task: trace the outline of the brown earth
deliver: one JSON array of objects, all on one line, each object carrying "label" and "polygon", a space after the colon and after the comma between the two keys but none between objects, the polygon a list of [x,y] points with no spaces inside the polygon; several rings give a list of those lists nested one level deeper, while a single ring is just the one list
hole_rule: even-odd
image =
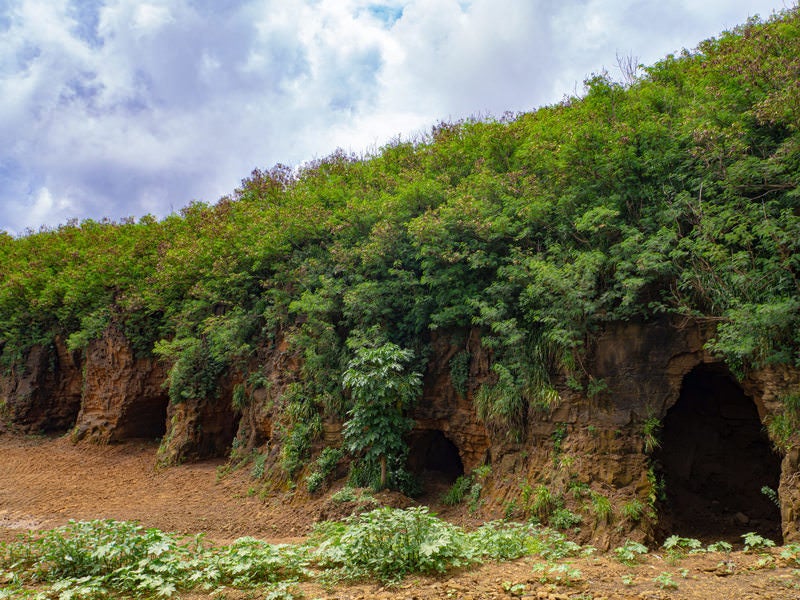
[{"label": "brown earth", "polygon": [[[224,462],[217,460],[159,470],[153,468],[157,444],[143,441],[107,446],[71,443],[67,438],[22,437],[0,434],[0,540],[10,540],[23,531],[59,526],[69,520],[108,518],[136,521],[168,531],[191,534],[203,532],[213,541],[226,542],[246,534],[273,541],[291,541],[302,537],[330,504],[323,498],[301,503],[286,496],[261,499],[252,494],[251,481],[246,469],[219,477]],[[300,586],[306,598],[354,599],[381,598],[509,598],[653,600],[682,599],[800,599],[800,572],[788,566],[775,549],[768,555],[711,553],[671,561],[660,551],[652,551],[640,565],[626,566],[607,555],[568,560],[574,581],[569,584],[542,581],[537,568],[551,567],[538,557],[485,566],[437,577],[411,577],[394,589],[373,583],[325,588],[310,583]],[[380,501],[399,506],[408,501],[394,494],[379,497]],[[468,525],[470,519],[457,511],[442,515]],[[656,577],[677,586],[663,589]]]}]

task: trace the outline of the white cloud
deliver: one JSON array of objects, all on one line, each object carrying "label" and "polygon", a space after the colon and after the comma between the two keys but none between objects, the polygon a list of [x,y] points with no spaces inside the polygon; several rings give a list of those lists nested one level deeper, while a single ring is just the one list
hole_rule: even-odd
[{"label": "white cloud", "polygon": [[174,20],[170,11],[169,7],[150,4],[140,4],[135,7],[133,15],[133,29],[145,32],[152,32],[157,30]]},{"label": "white cloud", "polygon": [[442,119],[531,109],[573,92],[590,72],[614,68],[616,54],[631,54],[648,63],[743,21],[756,9],[763,14],[782,7],[781,0],[717,0],[664,3],[651,0],[567,0],[557,4],[547,0],[300,0],[296,1],[216,0],[6,0],[0,7],[0,140],[0,228],[15,232],[76,218],[114,218],[151,213],[161,216],[195,199],[212,201],[229,192],[256,166],[267,167],[277,162],[296,163],[327,154],[338,146],[357,152],[378,146],[397,136],[411,136]]},{"label": "white cloud", "polygon": [[53,215],[58,215],[60,221],[66,221],[70,213],[74,208],[70,200],[64,196],[55,198],[47,187],[42,187],[35,191],[33,205],[29,208],[30,212],[29,218],[32,223],[45,223],[49,221]]}]

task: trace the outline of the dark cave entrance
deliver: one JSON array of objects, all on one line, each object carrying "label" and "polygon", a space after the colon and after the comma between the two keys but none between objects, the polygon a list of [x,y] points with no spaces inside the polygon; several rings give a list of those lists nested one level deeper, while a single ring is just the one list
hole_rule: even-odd
[{"label": "dark cave entrance", "polygon": [[199,459],[230,457],[234,440],[238,431],[242,415],[241,411],[234,409],[230,394],[226,393],[215,399],[206,399],[198,401],[196,408],[194,433],[189,435],[193,440],[194,449],[191,453]]},{"label": "dark cave entrance", "polygon": [[781,524],[779,508],[760,490],[765,486],[777,491],[780,474],[780,459],[774,452],[763,428],[754,402],[746,396],[725,366],[720,364],[700,364],[684,377],[679,399],[664,417],[660,448],[655,455],[656,465],[663,478],[665,499],[661,513],[660,525],[664,536],[675,534],[708,542],[723,540],[733,543],[741,543],[740,535],[753,531],[777,542],[781,542]]},{"label": "dark cave entrance", "polygon": [[419,477],[425,495],[442,494],[459,476],[464,474],[464,469],[458,449],[440,430],[412,431],[409,441],[409,452],[407,464],[410,471]]},{"label": "dark cave entrance", "polygon": [[160,439],[165,435],[167,423],[167,410],[169,402],[168,394],[142,397],[135,402],[130,404],[120,416],[114,436],[115,441],[121,441],[131,439],[149,439],[153,440]]}]

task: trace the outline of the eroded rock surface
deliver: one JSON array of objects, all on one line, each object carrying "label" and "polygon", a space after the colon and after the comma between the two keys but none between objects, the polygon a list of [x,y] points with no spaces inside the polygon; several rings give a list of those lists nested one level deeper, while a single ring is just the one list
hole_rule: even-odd
[{"label": "eroded rock surface", "polygon": [[161,438],[166,430],[166,421],[168,394],[163,385],[166,377],[166,369],[153,359],[137,358],[131,346],[120,332],[111,327],[101,339],[90,342],[86,354],[81,407],[74,430],[75,440],[85,439],[102,443],[115,442],[133,438]]},{"label": "eroded rock surface", "polygon": [[[422,396],[413,412],[417,425],[410,437],[409,468],[420,473],[437,473],[447,480],[479,471],[480,501],[475,507],[484,518],[535,516],[534,497],[544,487],[566,508],[581,516],[586,534],[603,547],[627,538],[645,540],[665,534],[665,529],[686,522],[674,513],[681,503],[725,516],[730,510],[732,525],[756,530],[780,527],[785,541],[800,539],[800,452],[793,447],[781,457],[772,452],[762,426],[783,409],[781,398],[800,389],[800,371],[782,366],[749,373],[739,382],[724,363],[703,348],[713,333],[712,323],[667,321],[611,324],[598,335],[587,353],[579,375],[562,373],[553,379],[560,400],[548,408],[530,408],[517,429],[479,419],[474,398],[483,383],[492,382],[492,353],[482,346],[477,329],[457,335],[433,334]],[[220,395],[170,404],[164,386],[166,367],[152,360],[137,358],[120,332],[110,328],[102,338],[91,343],[82,360],[59,343],[52,348],[33,348],[23,368],[0,378],[3,419],[25,431],[74,431],[75,438],[107,443],[138,437],[162,439],[160,461],[171,463],[229,455],[232,448],[242,456],[254,451],[267,455],[266,468],[276,471],[286,431],[281,419],[285,392],[297,380],[301,362],[281,339],[262,349],[249,370],[256,378],[232,371],[219,384]],[[760,472],[773,472],[781,507],[770,517],[768,504],[752,510],[736,506],[724,480],[717,484],[719,499],[694,481],[712,482],[735,471],[726,461],[744,464],[743,479]],[[311,454],[341,443],[342,417],[327,416]],[[689,420],[699,427],[670,426],[683,411],[700,411]],[[761,449],[728,451],[716,438]],[[601,497],[610,503],[611,514],[603,514]],[[659,424],[674,430],[659,438]],[[673,480],[673,489],[663,488],[665,478]],[[747,490],[754,504],[756,491]],[[630,514],[639,505],[641,514]]]},{"label": "eroded rock surface", "polygon": [[33,346],[23,364],[0,376],[0,416],[15,428],[27,433],[42,433],[67,430],[73,426],[81,406],[82,378],[79,354],[69,352],[62,340],[57,339],[51,347]]}]

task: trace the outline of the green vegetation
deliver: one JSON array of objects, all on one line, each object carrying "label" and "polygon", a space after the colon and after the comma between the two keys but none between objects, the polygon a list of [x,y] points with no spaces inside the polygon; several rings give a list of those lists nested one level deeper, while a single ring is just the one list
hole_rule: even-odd
[{"label": "green vegetation", "polygon": [[742,535],[744,543],[744,552],[750,552],[756,550],[761,550],[775,546],[775,542],[760,535],[754,532],[749,532]]},{"label": "green vegetation", "polygon": [[564,423],[558,425],[553,433],[552,432],[551,438],[553,442],[553,452],[557,457],[562,451],[563,443],[567,436],[567,429],[566,424],[562,424]]},{"label": "green vegetation", "polygon": [[778,450],[785,453],[797,442],[800,435],[800,392],[786,395],[781,398],[783,410],[770,418],[767,423],[767,430],[774,445]]},{"label": "green vegetation", "polygon": [[676,535],[672,535],[666,539],[662,546],[671,560],[675,561],[691,553],[700,553],[704,551],[701,542],[694,538],[686,538]]},{"label": "green vegetation", "polygon": [[559,498],[553,495],[549,488],[545,484],[540,484],[534,489],[525,486],[522,491],[522,499],[528,510],[534,517],[541,521],[546,522],[550,516],[560,505]]},{"label": "green vegetation", "polygon": [[361,503],[367,505],[379,505],[378,501],[373,497],[369,490],[361,489],[362,490],[357,490],[349,486],[345,486],[340,490],[330,496],[331,501],[337,504],[350,503]]},{"label": "green vegetation", "polygon": [[273,545],[251,538],[241,538],[228,545],[207,545],[202,536],[186,537],[145,528],[135,523],[111,521],[71,522],[64,527],[20,536],[17,541],[0,543],[0,597],[50,597],[69,598],[168,598],[190,590],[217,596],[229,588],[257,591],[269,597],[295,597],[292,587],[300,582],[377,579],[385,583],[396,582],[413,573],[439,573],[456,567],[535,556],[549,561],[541,576],[567,586],[581,579],[577,570],[554,562],[592,552],[593,548],[576,545],[557,532],[530,524],[489,522],[470,532],[437,518],[422,506],[403,510],[382,507],[340,522],[320,523],[309,540],[299,545]]},{"label": "green vegetation", "polygon": [[315,462],[313,471],[306,479],[307,488],[310,493],[318,491],[323,484],[334,471],[344,455],[343,450],[337,448],[325,447]]},{"label": "green vegetation", "polygon": [[179,590],[197,589],[212,592],[229,586],[243,589],[257,588],[268,591],[285,590],[305,576],[309,558],[308,550],[300,546],[273,545],[251,538],[241,538],[229,546],[211,547],[205,545],[201,537],[185,538],[142,527],[134,523],[109,521],[71,522],[67,525],[47,532],[28,534],[16,542],[0,543],[0,579],[10,585],[5,590],[23,589],[30,585],[47,585],[53,594],[41,597],[78,598],[114,598],[122,596],[142,598],[171,597]]},{"label": "green vegetation", "polygon": [[606,497],[600,494],[594,493],[596,494],[592,494],[592,507],[597,519],[598,523],[610,524],[612,522],[614,515],[613,507],[610,500]]},{"label": "green vegetation", "polygon": [[646,505],[637,498],[635,498],[627,502],[622,505],[621,512],[623,516],[630,521],[637,522],[641,520],[645,513]]},{"label": "green vegetation", "polygon": [[672,577],[672,574],[667,572],[662,572],[661,574],[653,578],[653,582],[657,584],[659,588],[663,590],[670,589],[676,589],[679,587]]},{"label": "green vegetation", "polygon": [[779,509],[781,508],[781,504],[779,496],[777,492],[773,489],[768,486],[762,486],[761,493],[763,494]]},{"label": "green vegetation", "polygon": [[[421,393],[423,377],[417,371],[407,372],[407,364],[413,359],[413,352],[389,342],[377,347],[363,346],[356,351],[356,357],[350,361],[343,377],[343,385],[352,393],[353,407],[348,413],[348,419],[343,428],[344,441],[350,451],[356,453],[363,451],[366,465],[380,464],[379,490],[385,488],[388,482],[390,461],[395,471],[401,470],[408,450],[403,437],[411,431],[414,422],[406,414]],[[397,481],[395,487],[402,488]]]},{"label": "green vegetation", "polygon": [[711,544],[706,548],[707,552],[715,552],[730,553],[733,549],[732,545],[728,542],[723,541],[719,541]]},{"label": "green vegetation", "polygon": [[631,566],[638,562],[641,558],[648,553],[647,547],[641,544],[627,539],[624,545],[616,548],[613,551],[617,559],[622,563]]},{"label": "green vegetation", "polygon": [[446,505],[453,506],[461,503],[466,498],[468,493],[473,485],[473,477],[469,475],[460,475],[450,488],[441,496],[441,502]]},{"label": "green vegetation", "polygon": [[562,530],[570,529],[579,526],[583,521],[582,516],[562,507],[554,510],[547,520],[548,524],[555,529]]},{"label": "green vegetation", "polygon": [[557,585],[572,586],[583,580],[583,575],[580,570],[566,563],[556,564],[549,564],[537,563],[532,568],[534,575],[542,583],[547,583]]},{"label": "green vegetation", "polygon": [[254,479],[260,479],[264,477],[265,469],[265,464],[267,456],[264,454],[254,453],[253,458],[253,465],[251,469],[251,477]]},{"label": "green vegetation", "polygon": [[466,397],[469,372],[469,367],[471,356],[469,352],[465,351],[461,351],[454,355],[450,362],[450,372],[452,385],[457,394],[462,397]]},{"label": "green vegetation", "polygon": [[[70,522],[63,527],[20,535],[16,541],[0,542],[0,598],[169,598],[192,592],[217,597],[237,596],[283,599],[303,598],[299,585],[304,582],[376,581],[392,585],[413,574],[433,574],[490,561],[508,561],[531,556],[540,561],[531,564],[532,579],[553,586],[571,587],[585,583],[583,572],[573,564],[575,558],[591,556],[596,550],[570,541],[561,533],[529,523],[488,522],[471,532],[437,518],[424,507],[397,509],[382,507],[341,521],[320,523],[310,538],[301,544],[270,544],[247,536],[225,545],[209,544],[201,534],[193,537],[167,533],[129,522],[109,521]],[[800,545],[788,544],[778,554],[769,550],[775,544],[753,533],[744,534],[745,552],[762,552],[765,566],[777,557],[791,568],[800,564]],[[633,569],[650,570],[662,560],[641,544],[629,540],[612,552],[616,559]],[[696,540],[674,536],[663,545],[673,563],[689,552],[731,552],[731,545],[720,541],[704,550]],[[676,574],[663,572],[649,580],[660,589],[676,589]],[[502,585],[510,595],[524,594],[525,584],[508,582]],[[623,585],[636,585],[636,574],[622,575]],[[345,488],[350,497],[342,501],[358,499],[354,490]],[[719,563],[732,575],[732,563]],[[677,574],[686,579],[689,570],[680,568]]]},{"label": "green vegetation", "polygon": [[576,555],[585,549],[565,539],[561,534],[535,526],[517,523],[489,522],[469,533],[432,515],[426,507],[416,507],[403,510],[380,508],[339,523],[325,523],[317,530],[317,537],[322,540],[314,554],[322,566],[331,569],[330,576],[337,579],[361,579],[375,577],[385,582],[398,580],[410,573],[429,573],[442,572],[451,568],[479,563],[485,560],[511,560],[530,555],[540,556],[550,561]]},{"label": "green vegetation", "polygon": [[513,597],[522,597],[524,594],[526,589],[526,585],[521,583],[514,583],[510,581],[504,581],[502,584],[502,588],[504,592]]},{"label": "green vegetation", "polygon": [[324,565],[335,568],[339,576],[350,579],[376,577],[384,581],[400,579],[409,573],[428,572],[442,572],[452,567],[463,566],[471,562],[464,533],[455,526],[440,520],[428,512],[425,506],[404,511],[382,508],[351,518],[346,523],[327,523],[324,527],[323,534],[325,538],[319,553]]},{"label": "green vegetation", "polygon": [[659,438],[661,427],[661,423],[659,419],[655,417],[650,417],[645,420],[642,426],[642,432],[644,443],[644,450],[647,455],[651,454],[661,446]]},{"label": "green vegetation", "polygon": [[789,564],[795,567],[800,566],[800,544],[793,543],[791,544],[787,544],[782,550],[779,556]]},{"label": "green vegetation", "polygon": [[[278,402],[279,412],[297,404],[302,410],[277,416],[276,440],[285,442],[284,472],[296,477],[326,416],[365,420],[371,406],[353,380],[342,386],[344,376],[366,360],[359,349],[387,345],[409,353],[404,373],[422,372],[432,329],[458,337],[477,325],[492,356],[491,379],[473,393],[478,410],[489,426],[523,440],[529,415],[552,409],[561,400],[554,386],[556,376],[596,397],[605,387],[585,372],[583,358],[597,332],[608,322],[657,319],[667,315],[714,320],[719,326],[709,346],[737,372],[769,364],[800,364],[800,221],[798,183],[800,144],[798,65],[800,54],[800,9],[793,7],[762,23],[754,20],[643,70],[641,77],[620,83],[603,73],[588,77],[583,94],[534,112],[499,118],[438,124],[417,140],[392,142],[373,155],[358,157],[339,152],[295,170],[282,166],[254,171],[232,194],[213,205],[195,203],[164,219],[72,222],[17,238],[0,233],[0,368],[20,369],[33,346],[51,347],[60,339],[76,350],[84,349],[111,327],[121,330],[139,354],[160,357],[169,367],[168,385],[171,402],[217,401],[221,375],[238,370],[245,381],[258,350],[281,340],[298,359],[296,403]],[[367,429],[350,425],[348,450],[390,472],[402,448],[376,446]],[[450,366],[455,391],[465,395],[468,354],[456,354]],[[400,427],[411,397],[402,396],[405,405],[390,413]],[[237,391],[237,409],[244,408],[248,397]]]}]

